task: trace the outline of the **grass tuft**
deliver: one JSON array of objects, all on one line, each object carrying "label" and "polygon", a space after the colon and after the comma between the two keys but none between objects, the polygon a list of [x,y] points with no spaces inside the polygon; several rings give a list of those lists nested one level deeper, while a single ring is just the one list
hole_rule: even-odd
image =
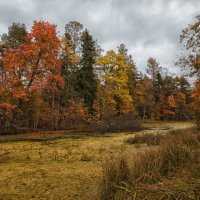
[{"label": "grass tuft", "polygon": [[124,141],[125,143],[132,144],[140,144],[155,145],[159,145],[161,141],[165,138],[165,135],[157,133],[158,134],[145,134],[135,135],[134,137],[130,137]]},{"label": "grass tuft", "polygon": [[92,161],[92,157],[85,153],[83,153],[81,157],[81,161],[88,162]]},{"label": "grass tuft", "polygon": [[99,188],[99,200],[127,200],[135,199],[139,200],[141,199],[158,200],[162,199],[169,200],[178,199],[183,200],[188,199],[195,200],[200,199],[200,146],[200,132],[192,130],[179,131],[175,133],[167,135],[164,140],[160,141],[160,146],[156,149],[143,152],[133,155],[132,159],[121,158],[106,164],[104,167],[102,179]]}]

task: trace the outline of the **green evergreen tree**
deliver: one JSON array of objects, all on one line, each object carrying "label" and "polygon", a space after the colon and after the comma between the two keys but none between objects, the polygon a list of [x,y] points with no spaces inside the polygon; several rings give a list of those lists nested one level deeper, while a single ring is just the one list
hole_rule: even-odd
[{"label": "green evergreen tree", "polygon": [[2,44],[3,48],[11,48],[15,49],[19,46],[18,45],[25,41],[25,38],[27,34],[27,30],[25,24],[21,23],[11,23],[13,24],[8,27],[8,33],[4,33],[1,37]]},{"label": "green evergreen tree", "polygon": [[61,106],[68,106],[73,102],[76,97],[76,95],[73,86],[73,81],[75,73],[76,72],[78,68],[77,65],[79,61],[79,57],[76,54],[74,50],[74,47],[72,43],[71,36],[67,33],[66,32],[62,40],[62,52],[61,57],[62,61],[61,74],[64,79],[64,87],[62,91],[60,93],[59,91],[59,96],[60,100],[59,101]]},{"label": "green evergreen tree", "polygon": [[89,112],[92,113],[93,111],[93,104],[97,94],[97,82],[94,71],[94,66],[95,62],[96,54],[95,42],[92,37],[89,33],[88,30],[85,30],[82,35],[81,39],[82,43],[82,58],[81,56],[80,64],[81,68],[77,71],[75,85],[75,90],[79,93],[80,99],[81,97],[84,101],[85,105]]}]

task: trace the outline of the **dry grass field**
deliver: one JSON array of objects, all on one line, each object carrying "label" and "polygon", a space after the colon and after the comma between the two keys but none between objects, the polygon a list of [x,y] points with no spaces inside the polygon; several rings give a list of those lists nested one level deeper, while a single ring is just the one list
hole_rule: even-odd
[{"label": "dry grass field", "polygon": [[147,122],[143,125],[148,129],[137,133],[117,133],[91,136],[91,135],[76,134],[65,131],[51,132],[46,132],[27,134],[23,134],[15,136],[0,136],[0,143],[0,200],[20,199],[24,200],[31,199],[37,199],[60,200],[58,199],[77,200],[92,199],[102,172],[102,165],[104,165],[108,159],[111,160],[118,156],[122,156],[127,157],[139,151],[143,151],[149,148],[157,148],[144,145],[136,146],[123,142],[128,138],[135,134],[156,133],[163,133],[168,131],[190,127],[192,124],[187,122],[167,123],[154,123]]}]

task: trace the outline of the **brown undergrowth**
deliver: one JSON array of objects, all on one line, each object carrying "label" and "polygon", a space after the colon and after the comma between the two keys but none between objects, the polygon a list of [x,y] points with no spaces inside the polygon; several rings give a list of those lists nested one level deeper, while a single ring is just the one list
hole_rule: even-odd
[{"label": "brown undergrowth", "polygon": [[200,132],[194,129],[178,131],[168,134],[165,139],[160,142],[160,146],[158,148],[143,152],[133,155],[131,159],[119,158],[115,161],[107,162],[103,169],[103,174],[98,193],[98,199],[105,200],[141,200],[145,199],[152,200],[172,200],[176,199],[183,200],[199,200],[200,198]]}]

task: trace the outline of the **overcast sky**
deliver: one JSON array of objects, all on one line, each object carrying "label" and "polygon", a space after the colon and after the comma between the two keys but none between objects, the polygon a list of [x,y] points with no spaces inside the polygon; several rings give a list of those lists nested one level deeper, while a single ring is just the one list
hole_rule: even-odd
[{"label": "overcast sky", "polygon": [[179,36],[182,29],[195,20],[195,16],[200,15],[200,0],[0,0],[0,34],[6,32],[9,25],[13,22],[21,22],[26,24],[28,28],[30,28],[34,20],[45,20],[54,23],[58,25],[58,29],[62,34],[65,24],[72,20],[76,20],[83,24],[85,28],[88,28],[90,32],[104,50],[116,49],[116,48],[120,43],[124,43],[127,47],[132,55],[139,70],[144,71],[148,57],[154,57],[162,66],[167,68],[173,73],[178,73],[179,69],[173,65],[178,59],[180,46],[179,43]]}]

